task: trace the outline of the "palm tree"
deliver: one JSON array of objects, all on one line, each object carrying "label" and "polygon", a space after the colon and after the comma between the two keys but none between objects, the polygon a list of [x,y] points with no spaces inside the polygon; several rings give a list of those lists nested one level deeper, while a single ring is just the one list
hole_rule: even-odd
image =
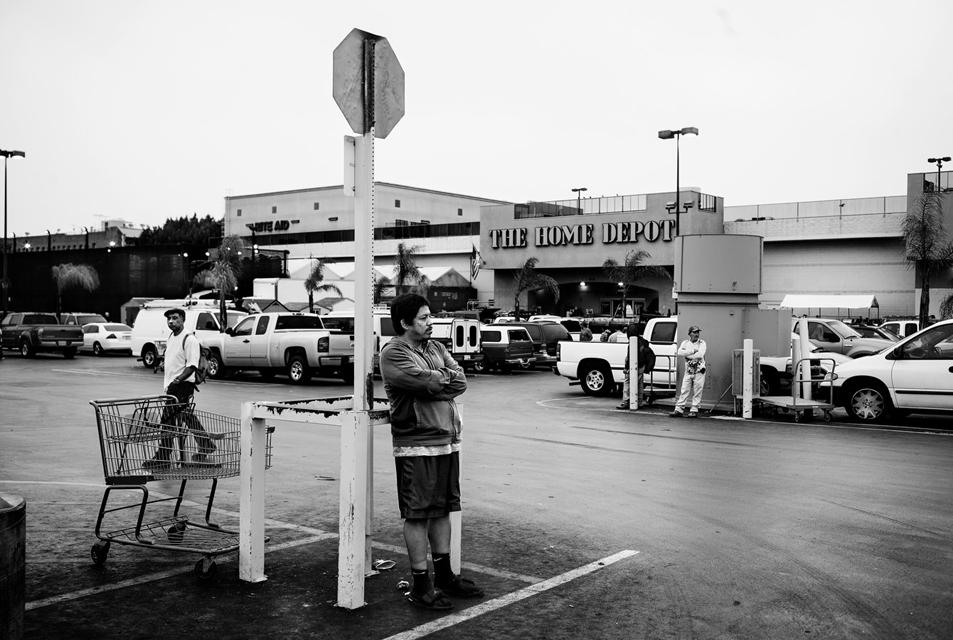
[{"label": "palm tree", "polygon": [[224,237],[217,251],[217,255],[211,262],[207,263],[207,268],[197,274],[193,280],[198,286],[210,287],[219,290],[220,331],[224,331],[228,324],[225,299],[226,293],[234,291],[237,286],[240,269],[240,258],[244,248],[244,242],[237,234]]},{"label": "palm tree", "polygon": [[906,248],[906,257],[912,267],[916,269],[921,291],[919,310],[919,319],[921,326],[925,326],[929,316],[930,290],[931,277],[935,274],[941,273],[953,266],[953,243],[947,241],[943,226],[943,216],[942,199],[938,193],[925,193],[918,200],[914,211],[907,213],[902,223],[902,230]]},{"label": "palm tree", "polygon": [[77,265],[69,263],[52,266],[52,276],[57,287],[57,316],[62,312],[62,292],[68,288],[79,287],[91,292],[100,286],[100,281],[97,271],[91,266],[83,264]]},{"label": "palm tree", "polygon": [[407,280],[410,279],[420,283],[423,277],[416,263],[416,259],[419,246],[408,246],[401,242],[398,246],[394,269],[395,277],[395,288],[398,295],[405,292],[401,290],[407,285]]},{"label": "palm tree", "polygon": [[322,284],[324,277],[324,264],[319,260],[312,261],[312,268],[309,276],[304,282],[304,287],[308,293],[309,309],[309,313],[314,313],[314,304],[313,299],[314,293],[330,291],[336,293],[339,298],[342,294],[339,288],[333,284]]},{"label": "palm tree", "polygon": [[559,284],[555,279],[535,270],[538,263],[538,258],[530,257],[524,264],[514,278],[515,284],[514,309],[515,318],[518,320],[520,311],[520,296],[523,291],[545,288],[551,292],[554,298],[554,303],[558,302],[560,297]]},{"label": "palm tree", "polygon": [[612,282],[622,283],[622,309],[625,310],[625,302],[630,287],[639,281],[651,276],[668,278],[669,274],[663,267],[642,264],[652,256],[645,250],[634,250],[627,253],[624,261],[621,265],[615,259],[609,258],[604,261],[602,268]]}]

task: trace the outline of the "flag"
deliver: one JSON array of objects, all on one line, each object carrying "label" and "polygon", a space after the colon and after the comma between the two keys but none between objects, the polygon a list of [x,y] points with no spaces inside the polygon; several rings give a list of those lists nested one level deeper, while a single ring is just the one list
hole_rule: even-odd
[{"label": "flag", "polygon": [[471,244],[472,250],[470,260],[470,277],[471,281],[476,279],[483,262],[480,253],[475,246]]}]

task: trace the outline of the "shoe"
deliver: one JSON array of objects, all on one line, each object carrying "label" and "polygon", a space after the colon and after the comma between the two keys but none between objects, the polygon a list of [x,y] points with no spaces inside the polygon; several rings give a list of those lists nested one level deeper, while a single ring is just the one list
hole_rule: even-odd
[{"label": "shoe", "polygon": [[687,417],[692,418],[697,418],[698,416],[698,412],[696,411],[690,411],[687,416]]},{"label": "shoe", "polygon": [[630,407],[629,403],[620,403],[616,408],[616,409],[621,410],[628,410],[631,408]]},{"label": "shoe", "polygon": [[454,576],[452,580],[445,584],[436,584],[438,589],[450,597],[467,598],[476,598],[483,597],[484,591],[480,588],[471,580],[458,576]]},{"label": "shoe", "polygon": [[168,460],[156,458],[152,458],[145,461],[141,465],[143,469],[150,470],[170,469],[172,466],[171,462]]},{"label": "shoe", "polygon": [[439,589],[432,589],[428,592],[423,594],[416,594],[411,591],[405,596],[408,602],[413,605],[420,608],[432,610],[448,610],[453,609],[453,605]]},{"label": "shoe", "polygon": [[669,414],[669,417],[678,418],[684,417],[684,413],[683,412],[679,410],[675,410]]},{"label": "shoe", "polygon": [[216,462],[210,461],[207,454],[203,453],[192,454],[191,463],[197,465],[201,465],[211,467],[221,467],[222,465]]}]

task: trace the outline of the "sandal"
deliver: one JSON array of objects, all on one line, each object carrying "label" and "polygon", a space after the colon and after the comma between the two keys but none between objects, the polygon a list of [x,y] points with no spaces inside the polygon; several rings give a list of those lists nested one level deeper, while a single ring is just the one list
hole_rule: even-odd
[{"label": "sandal", "polygon": [[411,592],[406,595],[407,601],[420,608],[432,610],[449,610],[453,608],[453,604],[446,598],[440,590],[436,589],[432,589],[424,594],[416,594]]},{"label": "sandal", "polygon": [[476,598],[484,596],[484,591],[480,588],[471,580],[455,575],[453,580],[445,585],[440,585],[438,588],[449,596],[463,598]]}]

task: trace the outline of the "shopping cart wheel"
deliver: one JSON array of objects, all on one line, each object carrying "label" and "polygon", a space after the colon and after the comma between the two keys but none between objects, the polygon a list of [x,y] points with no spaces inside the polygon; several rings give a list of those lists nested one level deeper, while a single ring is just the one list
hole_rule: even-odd
[{"label": "shopping cart wheel", "polygon": [[217,569],[216,563],[210,557],[205,557],[195,563],[194,573],[197,577],[203,580],[210,580],[215,576]]},{"label": "shopping cart wheel", "polygon": [[98,541],[92,545],[91,552],[91,558],[95,565],[102,566],[106,560],[110,546],[110,541]]},{"label": "shopping cart wheel", "polygon": [[187,526],[185,522],[177,522],[167,529],[167,536],[170,543],[178,543],[182,542]]}]

